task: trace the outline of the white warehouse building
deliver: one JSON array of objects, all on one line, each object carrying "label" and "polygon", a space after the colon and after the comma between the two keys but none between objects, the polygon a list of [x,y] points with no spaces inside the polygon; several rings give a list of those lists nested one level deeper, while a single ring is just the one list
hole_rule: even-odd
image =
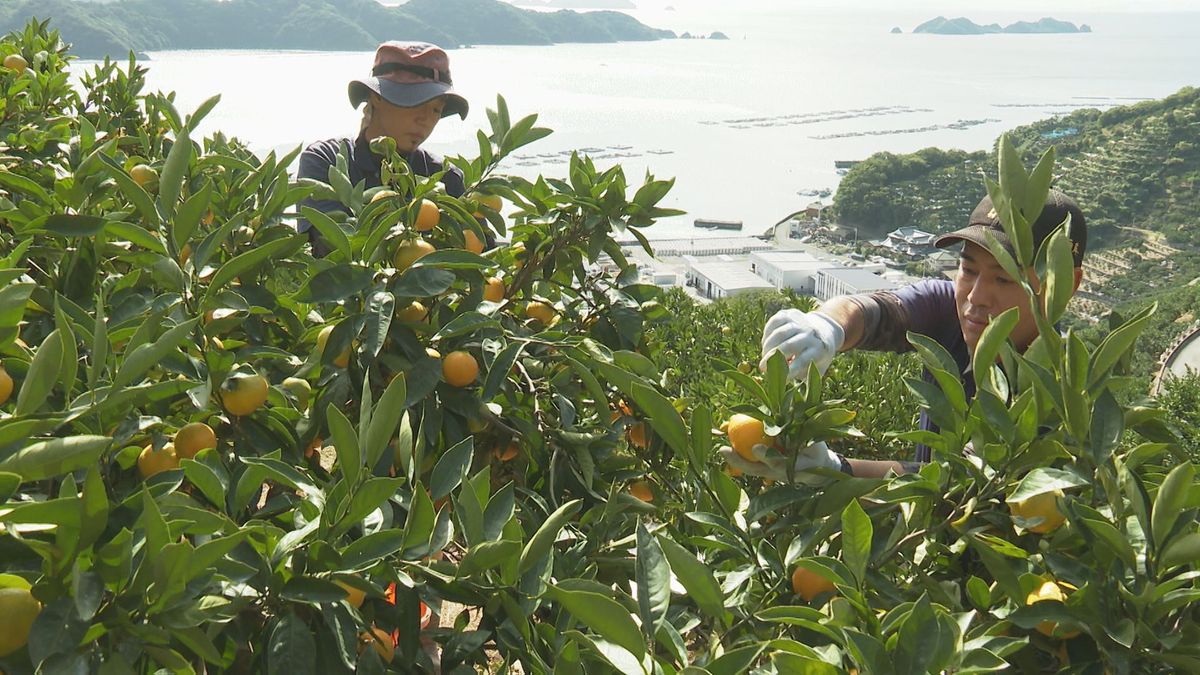
[{"label": "white warehouse building", "polygon": [[896,289],[897,284],[861,268],[824,269],[817,272],[814,296],[823,301],[835,296]]}]

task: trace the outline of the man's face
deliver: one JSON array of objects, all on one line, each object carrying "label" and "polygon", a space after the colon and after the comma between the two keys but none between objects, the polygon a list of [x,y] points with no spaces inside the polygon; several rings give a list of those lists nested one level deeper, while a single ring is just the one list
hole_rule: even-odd
[{"label": "man's face", "polygon": [[955,297],[961,330],[969,349],[973,352],[988,322],[994,317],[1013,307],[1019,308],[1020,318],[1010,337],[1016,347],[1023,351],[1036,338],[1038,331],[1028,297],[1019,282],[1010,277],[985,248],[971,242],[966,242],[961,255],[959,268],[955,283]]},{"label": "man's face", "polygon": [[372,96],[373,111],[368,131],[369,137],[388,136],[396,141],[398,152],[408,153],[414,150],[429,137],[441,118],[445,104],[441,96],[416,107],[402,107],[391,104],[377,96]]}]

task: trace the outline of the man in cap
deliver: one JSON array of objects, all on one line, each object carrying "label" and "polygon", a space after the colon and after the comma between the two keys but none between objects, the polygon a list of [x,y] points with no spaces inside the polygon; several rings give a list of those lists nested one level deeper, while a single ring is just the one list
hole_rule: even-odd
[{"label": "man in cap", "polygon": [[[371,77],[351,81],[347,90],[353,107],[364,106],[359,134],[355,139],[343,138],[317,142],[305,149],[299,159],[298,177],[328,182],[329,168],[336,165],[338,151],[347,153],[349,181],[354,185],[363,180],[368,188],[381,186],[381,157],[372,153],[369,147],[370,140],[382,136],[394,138],[398,152],[416,174],[430,176],[444,169],[441,157],[420,147],[444,116],[458,115],[465,120],[469,107],[467,101],[454,91],[446,52],[433,44],[390,41],[380,45],[377,49]],[[451,168],[440,179],[448,195],[457,197],[465,193],[461,171]],[[314,254],[323,257],[330,249],[306,220],[297,225],[300,232],[308,231]],[[323,212],[344,210],[344,206],[337,201],[308,199],[302,203]]]},{"label": "man in cap", "polygon": [[[762,344],[763,364],[776,350],[789,359],[789,377],[802,376],[814,362],[823,373],[837,353],[854,349],[902,352],[912,350],[905,334],[910,331],[933,338],[953,356],[968,397],[974,397],[974,381],[968,371],[975,346],[990,319],[1016,306],[1021,316],[1009,338],[1017,349],[1024,351],[1039,333],[1024,288],[1007,274],[986,247],[986,233],[993,235],[1011,254],[1013,250],[990,198],[985,197],[972,213],[967,227],[939,237],[934,244],[941,248],[962,243],[959,268],[955,280],[925,280],[897,290],[831,298],[811,313],[792,309],[779,311],[766,322]],[[884,477],[888,472],[907,473],[931,459],[930,447],[918,445],[914,462],[846,459],[819,441],[800,452],[795,464],[797,471],[825,467],[861,477]],[[1085,219],[1076,202],[1053,189],[1032,229],[1035,248],[1069,218],[1068,230],[1074,259],[1074,290],[1078,289],[1087,237]],[[730,450],[721,450],[728,464],[747,473],[779,479],[787,475],[784,460],[777,458],[759,462],[747,461]],[[926,411],[920,413],[920,429],[937,430]]]}]

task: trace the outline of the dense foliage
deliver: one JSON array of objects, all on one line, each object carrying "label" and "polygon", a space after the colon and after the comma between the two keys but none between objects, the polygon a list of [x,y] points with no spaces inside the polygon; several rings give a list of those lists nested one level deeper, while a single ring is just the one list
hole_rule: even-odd
[{"label": "dense foliage", "polygon": [[[762,328],[773,313],[788,306],[806,310],[815,308],[814,298],[768,292],[746,294],[701,305],[679,288],[666,292],[660,307],[670,320],[657,322],[648,329],[649,354],[663,371],[662,386],[690,406],[702,402],[714,407],[720,418],[744,402],[744,393],[721,372],[731,368],[747,374],[759,368]],[[837,358],[826,374],[825,385],[829,398],[851,401],[858,412],[854,423],[863,436],[833,439],[833,446],[851,457],[911,460],[912,444],[897,441],[892,432],[914,428],[919,404],[904,382],[918,374],[919,364],[915,356],[854,351]]]},{"label": "dense foliage", "polygon": [[[289,178],[289,155],[257,157],[234,139],[190,137],[216,99],[183,116],[166,96],[142,92],[143,69],[100,64],[73,91],[58,35],[34,24],[0,42],[0,624],[0,668],[6,673],[408,673],[493,670],[538,673],[764,673],[1195,672],[1200,669],[1198,482],[1161,410],[1127,397],[1125,366],[1149,311],[1132,317],[1090,345],[1052,329],[1070,294],[1070,253],[1061,232],[1040,254],[1039,342],[1020,355],[1006,342],[1015,314],[997,316],[981,337],[972,372],[980,393],[968,401],[946,353],[917,335],[910,339],[937,385],[909,377],[904,384],[942,427],[939,434],[898,429],[897,442],[933,446],[935,461],[916,474],[868,480],[826,470],[778,483],[723,472],[713,400],[681,400],[681,385],[656,364],[685,333],[656,327],[674,299],[643,283],[612,235],[635,236],[670,211],[656,207],[672,184],[651,178],[631,187],[619,166],[603,171],[576,156],[565,178],[520,179],[499,172],[506,155],[546,134],[533,116],[513,120],[501,98],[479,134],[479,157],[448,159],[463,171],[468,193],[460,200],[410,172],[385,139],[376,139],[387,186],[364,191],[335,166],[327,184]],[[758,425],[768,452],[788,462],[812,441],[854,439],[869,391],[887,396],[900,373],[881,362],[841,398],[832,392],[850,371],[788,383],[782,356],[760,371],[730,367],[725,402]],[[1042,204],[1048,184],[1026,175],[1011,146],[1004,146],[994,194],[1014,239],[1030,234],[1014,205]],[[290,223],[302,215],[321,231],[334,252],[316,260]],[[345,203],[346,213],[324,214],[296,206],[311,194]],[[487,228],[512,242],[486,253],[472,244]],[[1035,253],[1022,248],[1018,261],[1000,258],[1023,281]],[[754,341],[752,306],[737,309],[742,337]],[[595,264],[603,254],[621,271],[613,276]]]},{"label": "dense foliage", "polygon": [[122,0],[101,4],[69,0],[22,0],[0,5],[0,31],[14,30],[33,17],[54,17],[57,26],[72,38],[74,53],[87,58],[122,57],[129,52],[175,49],[236,49],[370,50],[383,41],[402,36],[450,47],[475,44],[548,44],[566,42],[607,42],[657,39],[675,37],[671,31],[651,29],[622,12],[543,12],[521,9],[499,0],[412,0],[400,6],[386,7],[373,0]]}]

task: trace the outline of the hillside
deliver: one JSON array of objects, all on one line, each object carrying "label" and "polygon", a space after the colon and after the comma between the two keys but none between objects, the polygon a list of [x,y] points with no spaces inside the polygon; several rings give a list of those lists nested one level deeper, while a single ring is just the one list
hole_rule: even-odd
[{"label": "hillside", "polygon": [[[1140,299],[1200,276],[1200,177],[1200,151],[1196,140],[1200,131],[1200,89],[1186,88],[1167,98],[1106,110],[1087,109],[1015,129],[1011,133],[1029,162],[1054,145],[1059,157],[1056,185],[1076,197],[1088,216],[1090,235],[1086,289],[1111,302]],[[935,233],[960,228],[983,191],[982,175],[994,175],[995,153],[948,151],[932,148],[906,155],[879,153],[855,166],[841,182],[834,202],[839,221],[857,227],[867,236],[876,237],[899,226],[913,225]]]},{"label": "hillside", "polygon": [[543,12],[521,9],[497,0],[413,0],[399,7],[386,7],[373,0],[182,0],[122,0],[101,4],[71,0],[24,0],[0,5],[0,31],[13,31],[32,17],[52,18],[56,28],[73,44],[73,52],[84,58],[122,57],[131,50],[139,52],[170,49],[258,49],[369,50],[387,39],[425,40],[446,46],[481,44],[549,44],[565,42],[606,42],[652,40],[675,37],[673,32],[650,28],[623,13],[608,11],[581,13],[571,11]]}]

